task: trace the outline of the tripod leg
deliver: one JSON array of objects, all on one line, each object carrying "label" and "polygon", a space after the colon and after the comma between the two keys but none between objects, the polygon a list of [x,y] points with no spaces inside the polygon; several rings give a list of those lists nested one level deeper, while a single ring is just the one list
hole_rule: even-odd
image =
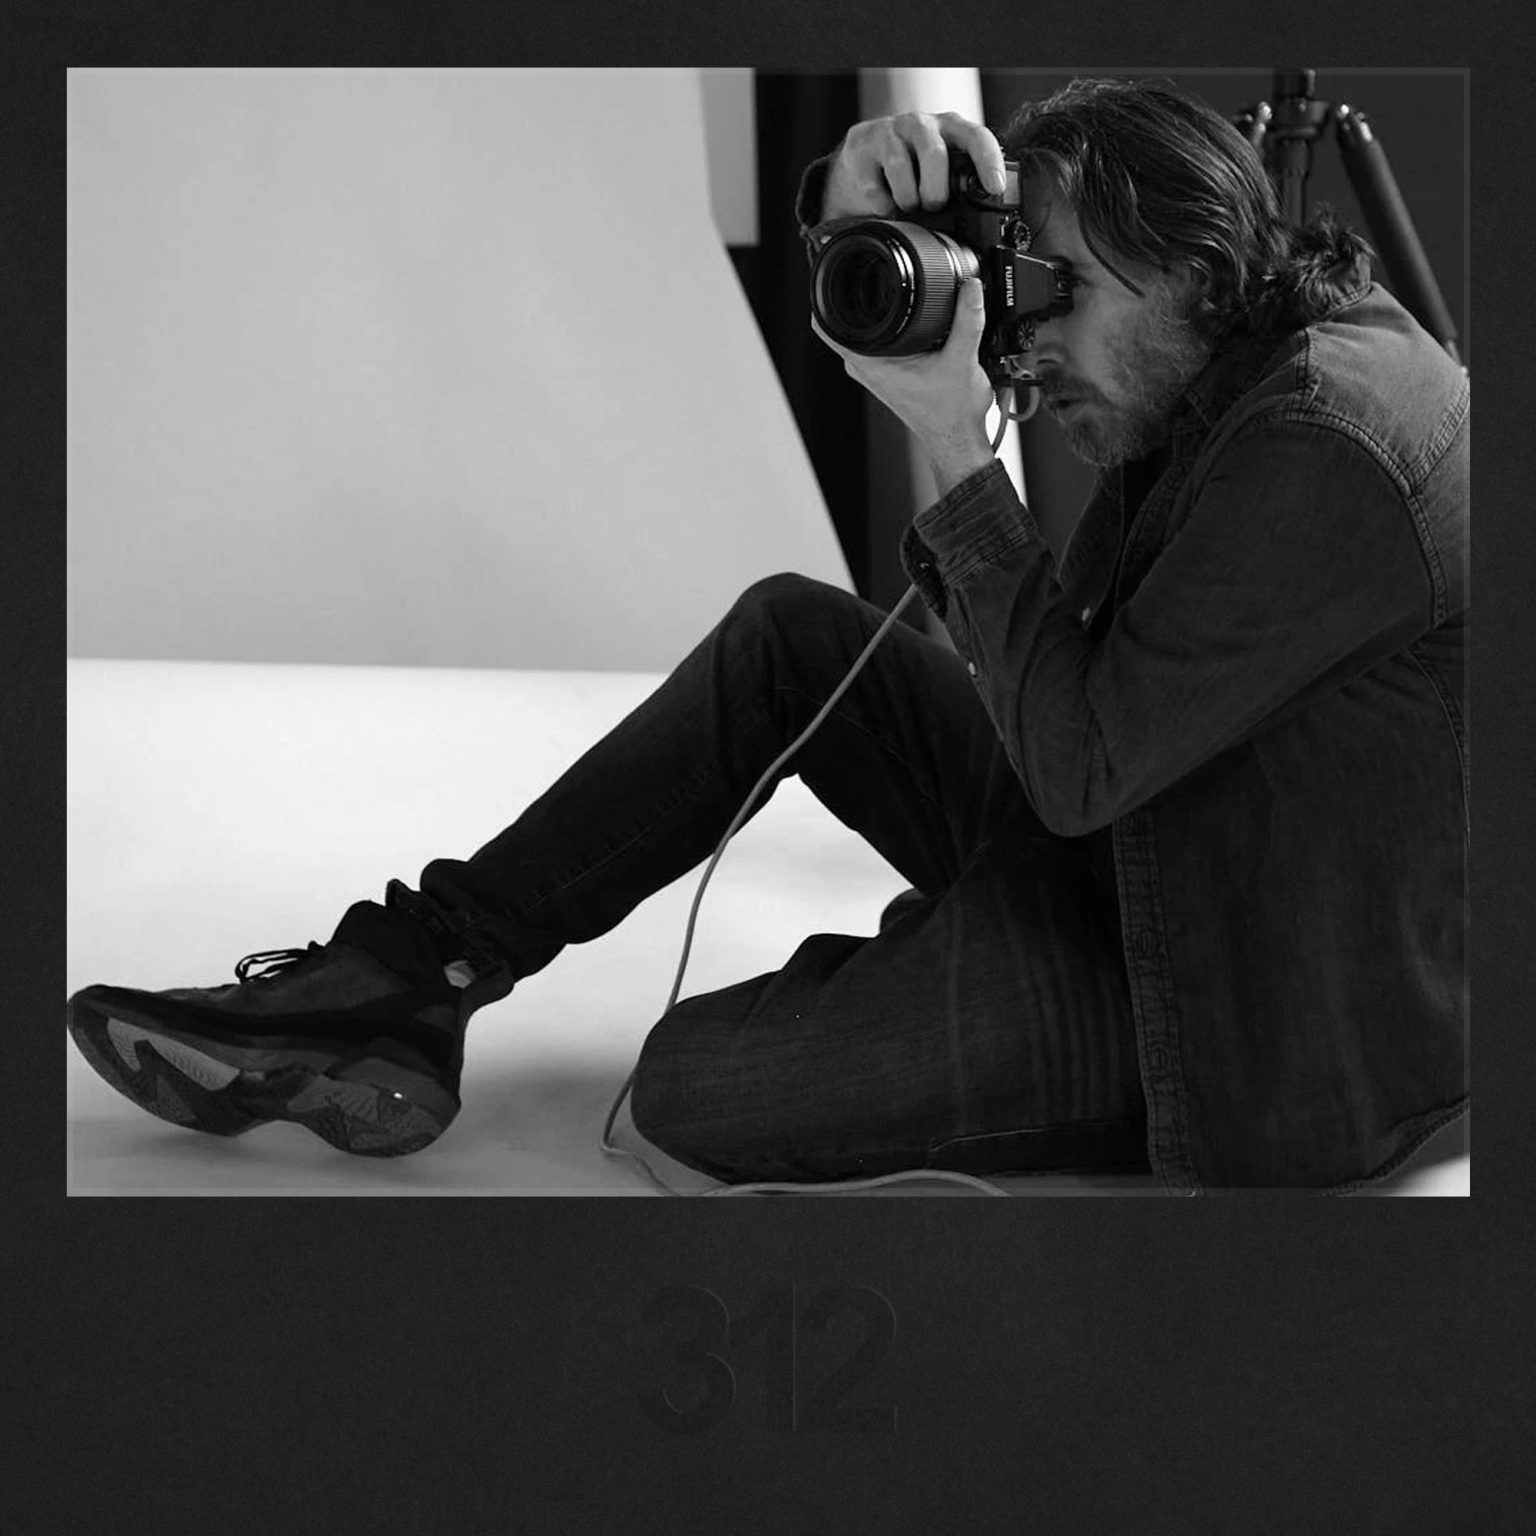
[{"label": "tripod leg", "polygon": [[1381,145],[1363,115],[1341,104],[1336,111],[1337,136],[1345,168],[1400,302],[1443,345],[1455,361],[1461,362],[1455,343],[1456,330]]},{"label": "tripod leg", "polygon": [[1276,141],[1272,136],[1270,146],[1275,179],[1285,219],[1298,224],[1304,222],[1306,185],[1311,169],[1311,144],[1304,139],[1290,138]]}]

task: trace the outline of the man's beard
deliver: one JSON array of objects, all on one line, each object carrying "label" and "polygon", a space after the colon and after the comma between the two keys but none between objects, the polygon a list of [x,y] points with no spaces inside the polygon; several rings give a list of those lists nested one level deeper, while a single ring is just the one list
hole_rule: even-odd
[{"label": "man's beard", "polygon": [[[1210,349],[1182,315],[1165,303],[1143,315],[1135,331],[1114,339],[1110,357],[1113,396],[1070,377],[1047,375],[1043,400],[1060,426],[1074,455],[1089,465],[1106,469],[1141,458],[1166,442],[1172,411],[1180,395],[1209,359]],[[1080,408],[1057,414],[1063,400],[1083,400]]]}]

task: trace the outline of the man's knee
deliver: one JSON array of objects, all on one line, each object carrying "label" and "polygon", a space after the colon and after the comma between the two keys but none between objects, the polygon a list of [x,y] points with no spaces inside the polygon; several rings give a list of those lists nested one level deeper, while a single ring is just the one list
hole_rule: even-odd
[{"label": "man's knee", "polygon": [[739,1112],[732,1113],[724,1060],[716,1076],[707,1058],[701,1055],[700,1020],[668,1016],[652,1029],[641,1049],[631,1085],[631,1119],[638,1133],[676,1162],[727,1183],[752,1177],[750,1141]]},{"label": "man's knee", "polygon": [[691,1120],[696,1128],[696,1105],[690,1105],[678,1052],[673,1047],[674,1022],[665,1018],[652,1029],[643,1044],[633,1074],[631,1089],[631,1118],[636,1129],[649,1142],[686,1166],[695,1166],[697,1136],[689,1134]]},{"label": "man's knee", "polygon": [[733,612],[754,622],[795,628],[798,616],[810,617],[824,612],[828,604],[847,598],[847,594],[825,582],[794,572],[782,572],[762,578],[748,586],[737,600]]},{"label": "man's knee", "polygon": [[667,1126],[673,1115],[674,1086],[670,1080],[663,1064],[663,1050],[656,1045],[657,1035],[664,1025],[657,1025],[645,1039],[632,1074],[630,1099],[632,1120],[637,1130],[648,1140],[661,1146],[658,1136],[665,1135]]}]

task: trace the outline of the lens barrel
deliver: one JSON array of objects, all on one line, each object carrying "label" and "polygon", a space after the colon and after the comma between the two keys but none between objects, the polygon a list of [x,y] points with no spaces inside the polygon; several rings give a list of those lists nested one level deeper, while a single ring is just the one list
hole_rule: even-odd
[{"label": "lens barrel", "polygon": [[834,233],[817,254],[812,273],[812,307],[818,322],[834,342],[862,355],[893,356],[925,353],[940,346],[951,328],[960,281],[980,271],[975,253],[946,235],[912,223],[871,218]]}]

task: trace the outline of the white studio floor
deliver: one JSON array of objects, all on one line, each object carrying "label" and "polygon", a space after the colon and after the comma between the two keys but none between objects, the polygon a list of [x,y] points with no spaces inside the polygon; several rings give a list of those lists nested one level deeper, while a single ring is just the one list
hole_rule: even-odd
[{"label": "white studio floor", "polygon": [[[68,663],[68,917],[66,993],[97,981],[155,989],[228,983],[242,955],[326,940],[351,901],[380,898],[391,876],[413,883],[431,857],[468,857],[660,682],[658,674],[506,671],[73,660]],[[267,1125],[230,1142],[175,1128],[134,1108],[98,1079],[65,1036],[68,1079],[68,1187],[70,1194],[521,1195],[649,1195],[659,1193],[631,1161],[608,1157],[598,1145],[603,1122],[671,991],[702,867],[644,904],[608,936],[568,951],[470,1024],[460,1118],[432,1148],[398,1161],[347,1157],[295,1125]],[[728,847],[704,893],[681,995],[687,996],[777,968],[811,932],[874,933],[883,905],[905,886],[898,875],[791,778]],[[1435,1138],[1380,1194],[1469,1195],[1469,1135],[1463,1121]],[[1009,1192],[1027,1194],[1159,1194],[1152,1179],[1061,1176],[1001,1178]],[[643,1152],[666,1183],[688,1191],[713,1187],[636,1137],[625,1104],[615,1124],[615,1141]],[[923,1182],[873,1191],[874,1195],[970,1194],[959,1186]]]}]

